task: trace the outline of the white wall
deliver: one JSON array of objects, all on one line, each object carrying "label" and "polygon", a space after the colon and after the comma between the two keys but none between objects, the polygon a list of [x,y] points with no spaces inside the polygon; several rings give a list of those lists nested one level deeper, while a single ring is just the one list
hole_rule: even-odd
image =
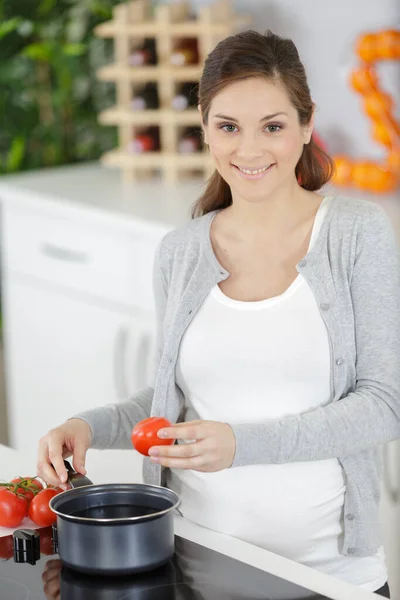
[{"label": "white wall", "polygon": [[[316,117],[316,128],[325,140],[331,153],[345,152],[360,157],[379,159],[383,156],[381,146],[373,141],[369,132],[369,122],[361,110],[360,96],[352,92],[346,80],[351,69],[355,63],[353,49],[354,41],[361,33],[400,26],[400,2],[396,0],[335,0],[331,2],[324,0],[232,0],[237,12],[246,12],[254,17],[252,28],[263,33],[268,28],[282,36],[292,38],[298,48],[300,56],[306,67],[313,98],[319,108]],[[400,117],[400,64],[392,62],[380,63],[379,72],[386,88],[398,101],[397,113]],[[201,6],[209,5],[212,0],[191,0],[195,11]]]}]

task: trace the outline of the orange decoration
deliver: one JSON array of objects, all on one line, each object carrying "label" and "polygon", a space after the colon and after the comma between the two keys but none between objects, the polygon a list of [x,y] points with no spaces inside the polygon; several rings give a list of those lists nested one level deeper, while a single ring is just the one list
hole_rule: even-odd
[{"label": "orange decoration", "polygon": [[387,160],[388,168],[394,173],[397,178],[400,178],[400,148],[397,150],[395,150],[389,153]]},{"label": "orange decoration", "polygon": [[385,193],[393,191],[396,187],[397,183],[395,175],[392,171],[382,166],[375,164],[368,171],[368,187],[373,191],[380,193]]},{"label": "orange decoration", "polygon": [[352,72],[350,81],[353,89],[358,92],[364,94],[376,88],[378,82],[377,77],[373,70],[368,66],[364,66]]},{"label": "orange decoration", "polygon": [[352,173],[352,169],[353,165],[351,161],[347,157],[343,156],[336,156],[335,159],[335,171],[333,179],[336,184],[341,185],[348,185],[351,183]]},{"label": "orange decoration", "polygon": [[390,148],[392,145],[392,136],[390,131],[387,126],[384,122],[376,121],[373,125],[372,133],[374,139],[385,146]]},{"label": "orange decoration", "polygon": [[391,58],[400,59],[400,32],[395,30],[386,30],[378,33],[377,38],[377,58],[385,60],[386,59],[393,59]]},{"label": "orange decoration", "polygon": [[390,95],[380,89],[379,83],[374,63],[379,60],[400,60],[400,30],[385,30],[374,34],[370,33],[360,36],[356,45],[356,52],[363,63],[350,74],[350,86],[363,97],[363,105],[364,111],[372,122],[372,135],[374,139],[385,147],[388,153],[384,162],[380,164],[370,161],[354,161],[343,155],[333,157],[335,162],[336,171],[332,180],[338,185],[353,185],[361,189],[379,193],[386,193],[394,190],[400,185],[400,126],[394,115],[394,102]]},{"label": "orange decoration", "polygon": [[375,164],[371,161],[362,161],[364,162],[359,162],[354,165],[352,172],[352,180],[356,185],[358,187],[362,189],[368,189],[368,173],[370,169]]},{"label": "orange decoration", "polygon": [[364,61],[368,63],[373,62],[376,57],[377,52],[376,43],[376,36],[373,34],[366,34],[359,39],[357,46],[357,53],[360,58]]},{"label": "orange decoration", "polygon": [[352,173],[353,182],[361,189],[382,193],[392,191],[395,187],[396,183],[396,179],[391,171],[374,163],[371,161],[366,161],[355,164]]},{"label": "orange decoration", "polygon": [[377,90],[368,94],[364,99],[364,110],[368,116],[369,116],[373,119],[379,119],[382,113],[390,114],[393,107],[393,99],[387,94]]}]

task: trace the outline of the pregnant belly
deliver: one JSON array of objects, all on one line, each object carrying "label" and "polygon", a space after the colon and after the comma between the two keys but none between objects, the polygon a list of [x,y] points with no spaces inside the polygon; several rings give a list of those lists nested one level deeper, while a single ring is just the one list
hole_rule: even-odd
[{"label": "pregnant belly", "polygon": [[317,552],[322,561],[325,553],[327,559],[337,547],[337,540],[342,531],[341,523],[345,489],[345,481],[342,468],[336,459],[279,465],[258,465],[235,468],[213,473],[178,470],[170,471],[166,484],[181,496],[181,510],[185,517],[204,526],[239,538],[292,559],[302,562]]}]

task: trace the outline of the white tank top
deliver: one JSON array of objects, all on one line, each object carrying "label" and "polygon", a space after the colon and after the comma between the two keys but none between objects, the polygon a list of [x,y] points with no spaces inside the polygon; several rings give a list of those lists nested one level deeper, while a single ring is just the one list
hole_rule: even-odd
[{"label": "white tank top", "polygon": [[[217,285],[212,289],[186,331],[181,342],[176,371],[176,379],[185,396],[186,420],[195,418],[233,423],[256,423],[317,409],[331,402],[330,350],[327,331],[312,292],[303,275],[299,274],[283,294],[263,301],[246,302],[229,299]],[[167,476],[167,485],[179,494],[182,502],[181,509],[185,517],[206,527],[228,534],[370,590],[377,590],[388,580],[383,549],[371,557],[351,557],[338,553],[343,529],[343,509],[346,484],[343,470],[337,458],[317,461],[243,466],[212,473],[183,470],[170,470]],[[325,197],[316,215],[309,248],[318,234],[330,197]]]}]

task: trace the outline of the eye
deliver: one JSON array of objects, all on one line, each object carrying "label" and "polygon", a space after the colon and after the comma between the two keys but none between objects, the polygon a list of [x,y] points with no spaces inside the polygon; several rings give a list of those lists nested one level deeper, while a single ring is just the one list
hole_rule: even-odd
[{"label": "eye", "polygon": [[235,125],[231,124],[222,124],[218,126],[219,129],[223,129],[225,131],[229,133],[233,131],[232,130],[228,130],[224,128],[230,127],[234,129],[235,127]]},{"label": "eye", "polygon": [[[265,127],[268,131],[270,133],[277,133],[283,129],[283,125],[277,123],[275,124],[269,124]],[[236,128],[237,127],[233,124],[225,123],[226,124],[221,124],[217,127],[227,132],[228,133],[232,133]]]},{"label": "eye", "polygon": [[[269,130],[270,133],[275,133],[280,131],[283,127],[279,124],[270,124],[266,126]],[[270,128],[275,128],[275,130],[271,131]]]}]

